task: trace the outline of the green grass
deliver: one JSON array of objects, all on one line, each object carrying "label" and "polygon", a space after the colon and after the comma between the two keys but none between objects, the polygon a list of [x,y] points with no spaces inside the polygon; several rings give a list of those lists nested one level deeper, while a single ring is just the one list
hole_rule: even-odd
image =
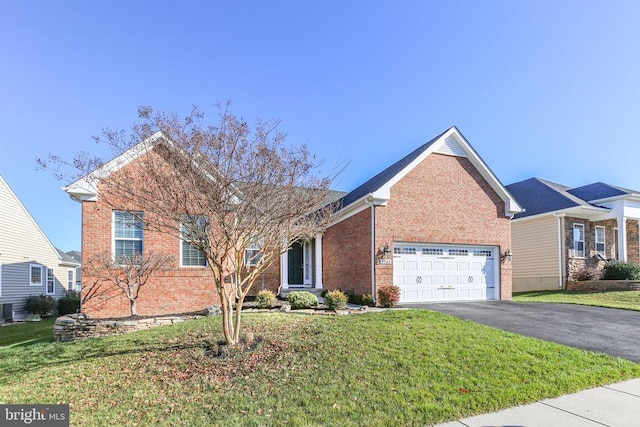
[{"label": "green grass", "polygon": [[40,321],[24,322],[0,326],[0,347],[11,346],[21,346],[39,343],[49,343],[53,342],[53,327],[56,317],[50,317]]},{"label": "green grass", "polygon": [[132,334],[68,344],[46,343],[0,348],[0,403],[34,403],[69,402],[72,425],[192,425],[287,425],[296,426],[319,425],[352,426],[423,425],[461,418],[640,376],[640,364],[512,334],[434,312],[405,310],[347,316],[310,316],[291,314],[245,314],[244,329],[264,338],[257,348],[247,355],[235,354],[224,359],[207,356],[208,340],[222,336],[220,317],[206,318]]},{"label": "green grass", "polygon": [[558,290],[556,291],[542,291],[513,294],[513,300],[519,302],[535,302],[566,303],[614,308],[640,311],[640,291],[619,291],[597,292],[575,291]]}]

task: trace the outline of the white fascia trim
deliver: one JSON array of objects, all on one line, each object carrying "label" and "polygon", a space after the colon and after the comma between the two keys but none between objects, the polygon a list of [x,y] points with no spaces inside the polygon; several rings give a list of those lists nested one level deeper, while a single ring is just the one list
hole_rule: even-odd
[{"label": "white fascia trim", "polygon": [[640,194],[633,193],[635,194],[629,194],[616,196],[600,199],[589,201],[589,203],[595,204],[608,203],[620,201],[640,202]]},{"label": "white fascia trim", "polygon": [[370,193],[353,202],[346,207],[341,209],[335,213],[336,219],[330,222],[329,227],[333,226],[365,210],[369,208],[372,203],[376,206],[386,206],[389,199],[389,197],[385,198],[376,196],[377,193]]},{"label": "white fascia trim", "polygon": [[374,197],[390,197],[390,189],[413,169],[430,155],[439,149],[444,141],[448,138],[453,137],[458,144],[463,150],[470,161],[499,196],[505,203],[505,216],[511,217],[515,214],[523,211],[523,209],[509,193],[506,189],[477,154],[466,139],[462,135],[455,126],[446,132],[426,150],[422,153],[401,171],[388,181],[374,193]]},{"label": "white fascia trim", "polygon": [[79,202],[86,201],[95,201],[97,198],[97,185],[99,181],[127,165],[148,152],[155,146],[160,139],[166,139],[161,131],[159,131],[108,162],[94,171],[63,188],[63,190],[69,194],[72,199]]},{"label": "white fascia trim", "polygon": [[598,220],[598,216],[606,214],[610,212],[610,209],[604,208],[580,206],[581,207],[574,207],[556,211],[545,212],[540,214],[533,215],[522,218],[516,218],[512,219],[512,222],[524,222],[530,220],[538,219],[547,216],[570,216],[577,217],[589,220]]}]

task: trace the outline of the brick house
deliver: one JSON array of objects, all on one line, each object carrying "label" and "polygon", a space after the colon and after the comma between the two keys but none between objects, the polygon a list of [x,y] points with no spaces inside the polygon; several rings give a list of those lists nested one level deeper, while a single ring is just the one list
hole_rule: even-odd
[{"label": "brick house", "polygon": [[640,192],[598,182],[574,188],[537,178],[530,179],[506,186],[508,190],[525,210],[515,215],[512,222],[513,262],[513,291],[517,292],[565,288],[567,280],[572,280],[575,273],[585,267],[602,268],[606,260],[613,259],[640,263],[639,221],[640,217]]},{"label": "brick house", "polygon": [[[511,268],[510,255],[511,239],[510,218],[521,211],[520,207],[459,131],[453,127],[423,145],[349,193],[332,192],[332,198],[340,200],[340,208],[333,223],[312,239],[295,243],[255,284],[254,290],[333,289],[375,295],[376,289],[383,284],[394,284],[401,287],[401,302],[511,298]],[[180,267],[152,278],[137,301],[140,315],[171,313],[199,310],[219,302],[208,269],[186,243],[166,235],[137,228],[125,210],[114,210],[102,201],[98,190],[81,179],[64,188],[71,197],[82,204],[83,239],[82,252],[85,257],[104,249],[135,248],[142,251],[157,248],[172,250],[180,257]],[[84,306],[82,311],[96,317],[128,316],[128,303],[125,298],[114,295]],[[114,162],[120,167],[135,167],[135,155],[126,162]],[[91,278],[83,276],[83,290],[91,289]]]}]

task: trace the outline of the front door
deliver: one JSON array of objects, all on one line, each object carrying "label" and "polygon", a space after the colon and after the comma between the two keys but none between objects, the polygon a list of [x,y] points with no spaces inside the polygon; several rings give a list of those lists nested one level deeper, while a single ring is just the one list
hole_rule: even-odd
[{"label": "front door", "polygon": [[294,242],[288,252],[288,283],[292,285],[304,285],[304,261],[303,244],[300,242]]}]

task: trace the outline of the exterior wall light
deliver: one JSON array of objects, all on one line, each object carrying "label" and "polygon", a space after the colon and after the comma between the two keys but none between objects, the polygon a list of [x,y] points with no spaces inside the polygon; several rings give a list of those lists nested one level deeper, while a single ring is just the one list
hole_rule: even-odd
[{"label": "exterior wall light", "polygon": [[507,249],[502,253],[501,254],[501,261],[503,262],[506,260],[511,261],[513,257],[513,252],[512,254],[511,249]]}]

